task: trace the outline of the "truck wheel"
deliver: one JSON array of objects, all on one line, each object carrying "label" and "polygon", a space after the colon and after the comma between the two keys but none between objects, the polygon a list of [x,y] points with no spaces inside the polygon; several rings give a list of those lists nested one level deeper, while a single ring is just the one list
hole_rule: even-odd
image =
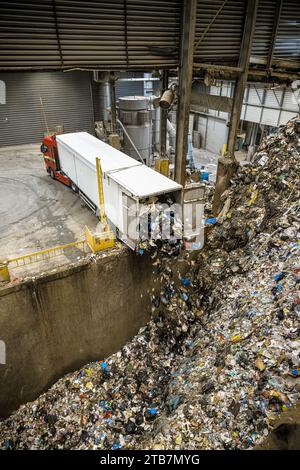
[{"label": "truck wheel", "polygon": [[50,168],[50,172],[49,172],[52,179],[55,179],[55,174],[52,168]]},{"label": "truck wheel", "polygon": [[77,193],[78,191],[78,189],[76,185],[74,184],[76,183],[71,182],[71,188],[73,192]]}]

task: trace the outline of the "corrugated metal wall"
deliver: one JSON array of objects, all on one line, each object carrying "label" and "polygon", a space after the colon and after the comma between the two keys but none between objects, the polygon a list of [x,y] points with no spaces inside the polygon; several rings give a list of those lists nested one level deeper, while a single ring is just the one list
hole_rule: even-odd
[{"label": "corrugated metal wall", "polygon": [[[282,7],[279,20],[274,52],[273,57],[276,59],[300,60],[300,0],[283,0]],[[252,56],[254,56],[266,59],[268,55],[271,44],[274,24],[278,2],[275,0],[259,0],[257,18],[254,38],[252,50]]]},{"label": "corrugated metal wall", "polygon": [[181,0],[120,0],[108,1],[90,0],[12,0],[0,2],[0,27],[2,31],[1,45],[2,51],[0,62],[1,68],[70,68],[75,67],[100,69],[104,70],[111,69],[164,67],[176,66],[178,62],[178,51],[180,34]]},{"label": "corrugated metal wall", "polygon": [[274,57],[279,59],[300,60],[300,0],[284,0],[281,13],[276,43]]},{"label": "corrugated metal wall", "polygon": [[61,64],[53,11],[52,2],[48,0],[36,0],[28,1],[24,0],[22,1],[1,1],[0,12],[0,21],[1,37],[0,41],[1,51],[1,56],[0,63],[2,69],[9,68],[36,68],[40,67],[49,68],[61,68]]},{"label": "corrugated metal wall", "polygon": [[225,62],[237,62],[239,57],[241,41],[242,39],[246,0],[228,0],[224,5],[224,0],[198,0],[196,27],[195,44],[196,48],[194,56],[194,60],[198,63],[202,62],[213,61],[220,63]]},{"label": "corrugated metal wall", "polygon": [[[0,70],[37,69],[84,68],[106,70],[119,70],[123,69],[148,70],[161,67],[175,68],[178,63],[183,0],[117,0],[111,1],[87,0],[0,0],[0,26],[1,30],[0,45]],[[211,62],[236,64],[239,57],[247,0],[198,0],[197,17],[195,62]],[[300,59],[299,45],[300,5],[299,0],[284,0],[279,25],[274,58]],[[276,0],[259,0],[257,22],[252,55],[267,58],[270,45],[276,9]]]},{"label": "corrugated metal wall", "polygon": [[259,57],[267,59],[271,43],[273,30],[274,21],[276,10],[276,0],[259,0],[256,25],[255,30],[252,49],[252,56]]},{"label": "corrugated metal wall", "polygon": [[[276,127],[285,123],[300,112],[300,99],[297,92],[289,88],[283,88],[270,89],[261,84],[249,84],[245,91],[241,116],[241,120]],[[219,153],[222,148],[222,144],[226,142],[228,132],[227,121],[230,117],[228,113],[218,111],[213,109],[209,109],[194,105],[191,109],[197,116],[197,124],[196,129],[200,132],[201,138],[201,147],[214,152]],[[218,81],[215,86],[205,87],[203,84],[203,93],[208,93],[212,95],[227,96],[231,96],[234,84],[230,82]]]},{"label": "corrugated metal wall", "polygon": [[128,65],[133,66],[137,69],[142,66],[173,66],[178,63],[182,5],[182,0],[173,0],[169,1],[161,0],[127,0],[124,4],[127,4],[127,13],[126,17],[127,21],[128,51]]},{"label": "corrugated metal wall", "polygon": [[1,73],[0,77],[6,84],[6,104],[0,106],[0,146],[21,144],[25,143],[40,142],[46,128],[40,98],[41,96],[48,125],[51,131],[57,125],[63,125],[66,132],[85,130],[93,133],[94,126],[93,121],[93,109],[91,96],[90,77],[88,72],[72,72],[68,73],[58,72],[49,72],[41,73],[23,72],[21,73]]},{"label": "corrugated metal wall", "polygon": [[256,85],[250,84],[245,92],[244,103],[241,115],[242,120],[264,124],[276,127],[286,122],[300,112],[300,104],[297,100],[297,93],[294,93],[292,89],[287,88],[271,89],[264,88],[262,85]]}]

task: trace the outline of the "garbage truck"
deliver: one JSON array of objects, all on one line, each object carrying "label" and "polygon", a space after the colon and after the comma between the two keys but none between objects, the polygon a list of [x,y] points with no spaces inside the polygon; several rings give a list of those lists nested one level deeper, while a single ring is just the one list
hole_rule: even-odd
[{"label": "garbage truck", "polygon": [[135,249],[141,241],[138,228],[141,208],[158,201],[162,198],[170,197],[176,200],[180,199],[182,186],[174,181],[143,164],[86,132],[69,133],[45,136],[42,143],[41,150],[44,160],[46,170],[52,178],[62,183],[78,193],[85,203],[98,216],[100,212],[99,203],[99,193],[97,175],[96,158],[100,159],[105,207],[105,211],[109,222],[116,231],[117,237],[126,243],[130,248]]}]

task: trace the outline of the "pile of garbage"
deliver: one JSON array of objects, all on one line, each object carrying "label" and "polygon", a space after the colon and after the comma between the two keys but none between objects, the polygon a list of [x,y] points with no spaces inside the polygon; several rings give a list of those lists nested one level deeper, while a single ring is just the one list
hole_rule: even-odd
[{"label": "pile of garbage", "polygon": [[231,188],[222,195],[223,207],[208,234],[206,247],[196,258],[183,253],[191,267],[183,277],[172,266],[172,259],[164,250],[153,253],[153,264],[164,281],[164,289],[152,298],[153,318],[123,349],[105,360],[89,364],[77,372],[66,375],[34,402],[26,404],[0,425],[0,449],[249,449],[261,443],[270,432],[277,417],[296,403],[300,392],[300,184],[299,134],[296,120],[292,120],[277,133],[266,138],[258,150],[252,163],[240,168],[233,180]]},{"label": "pile of garbage", "polygon": [[245,245],[256,236],[270,229],[269,221],[274,221],[273,226],[284,212],[284,207],[288,210],[291,203],[297,201],[299,186],[299,140],[298,119],[293,119],[284,127],[279,128],[278,134],[272,134],[265,138],[254,157],[252,163],[241,167],[232,182],[232,186],[222,194],[223,208],[218,218],[219,225],[214,232],[210,240],[211,248],[224,248],[227,252]]}]

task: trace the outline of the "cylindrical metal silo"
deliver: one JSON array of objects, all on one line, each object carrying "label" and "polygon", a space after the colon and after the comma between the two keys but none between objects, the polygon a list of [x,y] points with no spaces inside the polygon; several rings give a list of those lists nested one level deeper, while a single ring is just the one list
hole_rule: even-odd
[{"label": "cylindrical metal silo", "polygon": [[[150,159],[152,139],[151,118],[151,112],[149,98],[144,96],[128,96],[126,97],[120,97],[119,99],[120,119],[133,142],[147,165],[149,165]],[[138,159],[138,157],[125,133],[124,135],[124,152],[133,158]]]}]

